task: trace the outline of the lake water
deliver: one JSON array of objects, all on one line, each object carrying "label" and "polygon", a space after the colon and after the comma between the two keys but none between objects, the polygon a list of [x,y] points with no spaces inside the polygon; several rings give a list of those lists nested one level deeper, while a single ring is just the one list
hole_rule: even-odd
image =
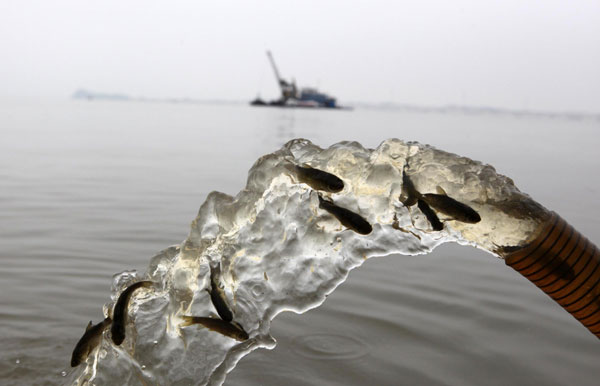
[{"label": "lake water", "polygon": [[[158,251],[187,237],[189,225],[209,191],[218,190],[234,195],[245,185],[246,173],[258,156],[274,151],[291,138],[304,137],[323,147],[342,140],[356,140],[371,148],[390,137],[414,140],[494,165],[499,172],[513,178],[517,186],[548,208],[557,212],[591,240],[600,243],[599,167],[600,127],[599,119],[558,119],[496,115],[441,114],[367,109],[348,111],[285,110],[234,105],[203,105],[119,102],[47,101],[0,103],[0,341],[0,383],[4,385],[32,385],[63,384],[62,372],[70,372],[70,355],[89,320],[100,321],[102,305],[108,301],[112,274],[125,270],[144,271],[151,257]],[[600,342],[571,316],[527,280],[493,256],[472,248],[446,244],[427,256],[390,256],[371,259],[358,269],[318,308],[301,315],[286,313],[275,318],[271,334],[279,341],[275,350],[259,350],[244,358],[226,380],[226,385],[509,385],[597,385],[600,378]]]}]

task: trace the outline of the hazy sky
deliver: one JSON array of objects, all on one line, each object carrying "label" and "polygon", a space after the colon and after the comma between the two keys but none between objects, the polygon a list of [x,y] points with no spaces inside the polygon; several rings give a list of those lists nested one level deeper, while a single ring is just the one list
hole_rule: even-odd
[{"label": "hazy sky", "polygon": [[600,112],[600,0],[515,0],[493,1],[472,0],[408,1],[235,1],[167,1],[1,0],[0,5],[0,97],[67,97],[77,88],[150,97],[180,97],[246,100],[254,98],[258,92],[265,98],[277,97],[277,86],[264,53],[271,48],[284,78],[294,77],[300,86],[317,86],[337,97],[339,101],[393,102],[431,105],[460,104],[551,110],[572,110]]}]

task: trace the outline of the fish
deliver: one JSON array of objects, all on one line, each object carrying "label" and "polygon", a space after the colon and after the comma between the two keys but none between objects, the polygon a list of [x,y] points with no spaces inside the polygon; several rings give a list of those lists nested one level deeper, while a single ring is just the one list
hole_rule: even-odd
[{"label": "fish", "polygon": [[300,182],[304,183],[316,190],[334,193],[342,191],[344,187],[344,182],[338,177],[332,174],[319,169],[313,168],[309,166],[302,166],[294,165],[293,168]]},{"label": "fish", "polygon": [[436,214],[433,209],[446,215],[455,220],[467,223],[478,223],[481,219],[480,215],[470,207],[448,196],[441,187],[437,186],[438,194],[429,193],[423,194],[417,191],[413,183],[404,170],[403,176],[402,191],[399,199],[406,207],[413,206],[416,202],[419,208],[427,218],[434,230],[439,231],[443,229],[443,225]]},{"label": "fish", "polygon": [[[550,276],[563,281],[570,282],[575,279],[576,275],[572,266],[566,261],[562,260],[561,256],[557,256],[550,253],[541,256],[535,261],[536,265],[544,267],[543,270],[549,273],[533,281],[535,282],[539,281],[549,275]],[[499,255],[506,256],[523,248],[522,246],[501,246],[495,245],[494,252]]]},{"label": "fish", "polygon": [[209,292],[211,300],[221,319],[227,322],[231,322],[233,318],[233,315],[227,303],[225,293],[219,282],[220,269],[211,267],[211,289],[206,291]]},{"label": "fish", "polygon": [[448,196],[441,187],[438,187],[439,194],[428,193],[421,195],[421,199],[427,203],[432,208],[450,217],[455,220],[462,222],[474,224],[480,222],[481,218],[479,214],[469,206],[458,201]]},{"label": "fish", "polygon": [[537,263],[545,266],[545,270],[550,271],[552,276],[561,280],[568,282],[572,281],[576,276],[574,270],[566,261],[562,260],[560,256],[553,257],[553,254],[545,254],[539,258],[536,262]]},{"label": "fish", "polygon": [[102,321],[94,326],[91,320],[86,328],[85,332],[76,345],[73,351],[71,361],[71,367],[77,367],[81,362],[85,361],[90,354],[99,344],[104,330],[111,324],[112,320],[109,316]]},{"label": "fish", "polygon": [[111,336],[112,340],[117,346],[121,344],[125,338],[125,327],[127,320],[129,301],[134,291],[140,288],[147,288],[155,284],[151,281],[140,281],[129,286],[121,293],[113,309],[113,322],[111,328]]},{"label": "fish", "polygon": [[432,227],[434,231],[439,231],[443,230],[444,226],[443,225],[436,214],[429,206],[426,202],[421,199],[418,199],[417,204],[422,213],[426,216]]},{"label": "fish", "polygon": [[194,316],[184,316],[181,318],[185,321],[179,325],[181,328],[195,324],[199,324],[211,330],[233,339],[240,341],[245,341],[250,337],[239,324],[225,321],[217,318]]},{"label": "fish", "polygon": [[337,218],[343,225],[359,234],[366,235],[372,232],[372,225],[360,215],[349,210],[336,205],[332,202],[324,199],[318,193],[319,203],[319,208],[326,210],[328,212]]},{"label": "fish", "polygon": [[404,170],[403,175],[402,190],[400,200],[404,205],[408,207],[410,206],[414,206],[417,202],[421,195],[416,189],[410,178]]}]

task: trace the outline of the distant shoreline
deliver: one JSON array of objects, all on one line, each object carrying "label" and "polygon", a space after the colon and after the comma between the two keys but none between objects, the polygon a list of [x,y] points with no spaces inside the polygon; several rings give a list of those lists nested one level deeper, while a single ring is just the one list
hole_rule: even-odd
[{"label": "distant shoreline", "polygon": [[441,106],[430,106],[406,104],[384,102],[375,104],[369,103],[355,102],[357,103],[348,103],[357,108],[399,111],[423,113],[428,113],[449,114],[460,113],[470,115],[496,115],[522,117],[533,117],[555,119],[590,120],[596,120],[600,121],[600,113],[588,113],[584,112],[529,110],[521,109],[513,109],[484,106],[447,105]]},{"label": "distant shoreline", "polygon": [[[552,111],[517,109],[501,108],[486,106],[474,106],[454,105],[434,106],[418,105],[388,102],[374,103],[362,102],[359,101],[355,102],[348,102],[347,105],[354,108],[374,110],[399,111],[405,112],[447,114],[488,115],[495,115],[521,117],[531,117],[553,119],[584,120],[595,120],[600,121],[600,113],[593,113],[569,111]],[[159,98],[133,97],[125,94],[115,93],[105,93],[95,92],[83,89],[79,89],[72,94],[72,99],[92,101],[96,100],[103,101],[144,102],[186,104],[207,104],[230,105],[247,105],[249,101],[233,100],[209,99],[177,98]]]},{"label": "distant shoreline", "polygon": [[133,97],[125,94],[115,93],[103,93],[90,91],[83,89],[79,89],[73,93],[71,97],[72,99],[94,101],[94,100],[111,101],[138,102],[174,103],[191,104],[243,104],[248,102],[242,101],[225,100],[213,99],[208,99],[204,100],[189,98],[159,98]]}]

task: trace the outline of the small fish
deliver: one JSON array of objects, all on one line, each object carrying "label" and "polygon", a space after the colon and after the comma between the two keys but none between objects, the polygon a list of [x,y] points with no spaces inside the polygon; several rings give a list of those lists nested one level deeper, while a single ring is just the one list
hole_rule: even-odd
[{"label": "small fish", "polygon": [[421,199],[417,200],[418,206],[422,213],[426,216],[432,227],[434,231],[441,231],[444,227],[435,213],[429,206],[426,202]]},{"label": "small fish", "polygon": [[227,322],[216,318],[193,316],[181,316],[184,322],[180,324],[181,328],[195,324],[199,324],[207,328],[212,331],[214,331],[231,338],[240,341],[246,341],[249,337],[242,327],[237,324]]},{"label": "small fish", "polygon": [[446,195],[442,188],[438,187],[439,194],[427,193],[429,194],[423,194],[421,198],[434,209],[454,219],[455,220],[467,223],[477,223],[482,220],[479,214],[469,206],[458,201]]},{"label": "small fish", "polygon": [[125,337],[125,327],[127,320],[127,312],[130,299],[134,291],[140,288],[146,288],[151,287],[154,283],[150,281],[141,281],[131,285],[121,293],[113,310],[113,322],[111,328],[111,336],[113,341],[116,345],[120,345],[123,341]]},{"label": "small fish", "polygon": [[404,170],[403,175],[402,191],[401,193],[400,200],[404,205],[408,207],[416,204],[421,195],[416,189],[410,178]]},{"label": "small fish", "polygon": [[103,333],[106,328],[112,321],[110,317],[107,317],[101,322],[95,325],[94,326],[90,320],[85,332],[76,345],[72,354],[71,362],[71,366],[74,367],[78,366],[81,362],[85,361],[89,355],[96,347],[100,342]]},{"label": "small fish", "polygon": [[372,232],[372,228],[371,224],[358,214],[344,208],[338,206],[331,202],[324,199],[318,194],[319,202],[319,207],[327,211],[333,215],[346,227],[360,234],[365,235]]},{"label": "small fish", "polygon": [[576,276],[574,271],[572,267],[559,256],[553,258],[553,254],[546,254],[537,260],[537,263],[544,265],[546,270],[551,272],[551,275],[559,279],[569,282],[573,280]]},{"label": "small fish", "polygon": [[225,293],[219,282],[220,270],[219,268],[213,268],[211,265],[211,289],[206,291],[210,293],[211,300],[221,319],[227,322],[231,322],[233,318],[233,315],[227,303]]},{"label": "small fish", "polygon": [[334,193],[340,192],[344,188],[344,184],[342,180],[333,174],[308,166],[302,166],[294,165],[293,168],[300,182],[304,183],[316,190],[324,191]]}]

